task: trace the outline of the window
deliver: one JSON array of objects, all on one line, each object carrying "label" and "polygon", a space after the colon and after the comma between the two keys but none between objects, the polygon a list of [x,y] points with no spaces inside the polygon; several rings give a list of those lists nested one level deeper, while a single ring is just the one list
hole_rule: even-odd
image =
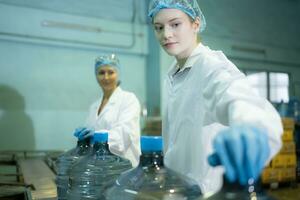
[{"label": "window", "polygon": [[288,102],[289,100],[289,77],[287,73],[275,73],[271,72],[273,73],[269,73],[270,87],[270,100],[273,102],[281,102],[282,99],[284,102]]},{"label": "window", "polygon": [[268,97],[267,84],[267,73],[265,72],[249,72],[247,73],[246,73],[248,81],[250,82],[252,86],[257,92],[259,94],[263,97],[267,98]]},{"label": "window", "polygon": [[247,70],[245,73],[248,79],[252,86],[258,93],[258,94],[274,103],[278,103],[282,101],[284,102],[288,102],[289,100],[289,75],[286,73],[271,72],[261,71],[256,71]]}]

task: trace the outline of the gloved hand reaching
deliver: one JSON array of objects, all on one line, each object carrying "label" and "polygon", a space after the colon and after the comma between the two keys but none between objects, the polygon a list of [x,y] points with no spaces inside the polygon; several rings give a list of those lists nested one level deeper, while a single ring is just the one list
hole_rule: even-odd
[{"label": "gloved hand reaching", "polygon": [[213,141],[213,145],[215,152],[208,157],[209,164],[213,166],[223,165],[225,169],[225,175],[230,182],[240,181],[238,182],[243,185],[247,184],[248,180],[252,178],[256,181],[264,167],[265,163],[269,156],[270,152],[267,135],[261,130],[252,126],[241,125],[239,126],[235,126],[220,132]]},{"label": "gloved hand reaching", "polygon": [[80,128],[76,128],[74,134],[74,136],[78,138],[78,140],[82,140],[88,137],[93,135],[94,132],[95,131],[86,127],[78,127]]}]

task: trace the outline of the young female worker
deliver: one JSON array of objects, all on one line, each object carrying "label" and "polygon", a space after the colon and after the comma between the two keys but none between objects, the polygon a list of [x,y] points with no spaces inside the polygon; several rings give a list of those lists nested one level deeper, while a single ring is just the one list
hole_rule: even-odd
[{"label": "young female worker", "polygon": [[[165,164],[174,170],[193,178],[199,183],[203,193],[218,191],[222,184],[222,174],[224,168],[226,177],[230,181],[238,181],[242,184],[246,184],[250,180],[256,180],[264,166],[278,151],[281,145],[282,124],[279,116],[276,111],[267,100],[258,96],[248,83],[244,74],[240,72],[236,66],[220,51],[215,51],[204,45],[198,39],[198,34],[204,30],[206,25],[204,17],[196,0],[151,0],[148,15],[151,19],[156,37],[161,46],[169,55],[174,56],[175,60],[171,66],[165,79],[164,86],[162,117],[162,131],[164,143]],[[224,167],[213,167],[220,164]]]}]

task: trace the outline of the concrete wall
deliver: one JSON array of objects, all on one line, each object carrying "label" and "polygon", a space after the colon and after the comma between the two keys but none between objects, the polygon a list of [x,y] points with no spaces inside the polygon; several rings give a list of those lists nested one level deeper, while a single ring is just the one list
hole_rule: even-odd
[{"label": "concrete wall", "polygon": [[[0,150],[21,149],[67,149],[73,146],[75,141],[72,135],[73,130],[84,123],[90,104],[97,99],[101,91],[96,81],[94,73],[94,58],[101,54],[114,52],[118,55],[121,63],[121,88],[134,92],[143,105],[146,97],[145,82],[145,72],[147,49],[147,29],[145,25],[83,17],[58,13],[42,10],[10,6],[0,4],[0,139]],[[97,32],[97,28],[101,28],[102,32]]]}]

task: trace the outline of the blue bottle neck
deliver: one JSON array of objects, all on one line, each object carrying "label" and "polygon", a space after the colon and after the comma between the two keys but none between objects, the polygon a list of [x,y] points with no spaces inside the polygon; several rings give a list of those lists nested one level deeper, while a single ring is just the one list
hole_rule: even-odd
[{"label": "blue bottle neck", "polygon": [[141,157],[140,155],[140,160],[139,164],[140,166],[157,167],[163,167],[164,165],[163,159],[163,155],[162,151],[157,151],[155,152],[142,152]]},{"label": "blue bottle neck", "polygon": [[93,146],[93,154],[102,155],[111,155],[111,153],[109,149],[109,146],[107,142],[96,142]]},{"label": "blue bottle neck", "polygon": [[78,140],[77,143],[77,147],[82,148],[88,148],[90,145],[90,138],[86,138],[82,140]]}]

